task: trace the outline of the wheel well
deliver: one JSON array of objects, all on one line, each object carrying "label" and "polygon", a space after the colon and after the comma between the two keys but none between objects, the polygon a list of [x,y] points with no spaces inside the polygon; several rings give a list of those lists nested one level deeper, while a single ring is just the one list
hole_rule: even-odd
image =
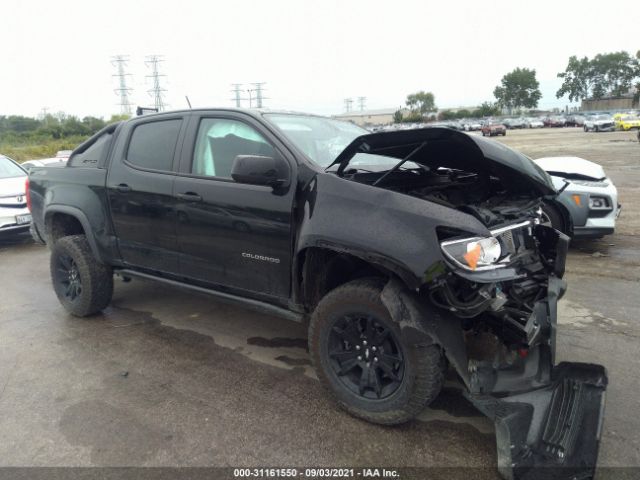
[{"label": "wheel well", "polygon": [[86,234],[80,220],[73,216],[65,213],[53,213],[47,217],[45,231],[46,229],[46,235],[52,243],[65,236]]},{"label": "wheel well", "polygon": [[570,214],[565,206],[559,202],[551,201],[545,201],[545,205],[556,211],[562,219],[563,225],[562,232],[570,236],[573,234],[573,223]]},{"label": "wheel well", "polygon": [[307,311],[312,311],[321,299],[330,291],[352,280],[367,277],[376,277],[389,278],[393,274],[380,265],[376,265],[349,254],[321,248],[312,247],[305,250],[299,254],[297,281],[300,286],[299,292],[301,302]]}]

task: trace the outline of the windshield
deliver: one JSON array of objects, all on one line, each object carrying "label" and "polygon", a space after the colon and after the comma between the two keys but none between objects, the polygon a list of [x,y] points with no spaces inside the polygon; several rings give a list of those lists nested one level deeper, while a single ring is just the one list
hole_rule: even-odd
[{"label": "windshield", "polygon": [[306,155],[317,164],[323,167],[329,166],[335,159],[355,138],[370,132],[351,123],[321,117],[287,114],[266,114],[265,117],[272,123]]},{"label": "windshield", "polygon": [[18,166],[6,157],[0,155],[0,178],[6,178],[26,176],[25,172]]}]

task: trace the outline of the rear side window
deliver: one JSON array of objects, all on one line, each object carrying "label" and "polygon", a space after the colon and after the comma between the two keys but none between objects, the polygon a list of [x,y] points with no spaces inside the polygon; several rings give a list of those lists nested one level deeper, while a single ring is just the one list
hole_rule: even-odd
[{"label": "rear side window", "polygon": [[69,161],[69,165],[76,167],[82,166],[87,167],[92,167],[96,166],[105,154],[112,136],[112,133],[105,133],[96,139],[94,143],[81,153],[77,153],[72,155]]},{"label": "rear side window", "polygon": [[135,128],[131,137],[126,157],[127,161],[135,166],[148,169],[167,171],[172,170],[173,160],[178,137],[182,121],[181,119],[173,119],[141,124]]}]

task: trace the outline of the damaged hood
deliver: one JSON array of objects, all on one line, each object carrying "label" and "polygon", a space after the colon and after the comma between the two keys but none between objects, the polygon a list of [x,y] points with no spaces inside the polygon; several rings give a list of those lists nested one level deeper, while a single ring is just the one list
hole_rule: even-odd
[{"label": "damaged hood", "polygon": [[420,146],[420,151],[411,157],[411,162],[434,168],[439,167],[457,169],[473,172],[485,172],[507,178],[514,183],[514,186],[533,187],[542,195],[554,195],[556,191],[548,174],[526,156],[499,143],[476,135],[471,135],[447,128],[429,127],[428,128],[374,133],[360,136],[353,140],[336,158],[330,166],[339,165],[337,172],[340,176],[352,159],[359,154],[381,155],[401,160]]},{"label": "damaged hood", "polygon": [[566,178],[574,178],[579,177],[585,180],[601,180],[607,177],[601,165],[578,157],[546,157],[534,160],[535,163],[551,175]]}]

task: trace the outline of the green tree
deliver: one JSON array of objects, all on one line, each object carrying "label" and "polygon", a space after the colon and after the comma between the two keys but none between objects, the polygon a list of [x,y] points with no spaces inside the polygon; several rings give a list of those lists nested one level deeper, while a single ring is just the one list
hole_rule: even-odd
[{"label": "green tree", "polygon": [[579,59],[575,56],[571,56],[565,71],[557,74],[557,77],[563,79],[563,84],[557,92],[555,97],[560,98],[567,95],[570,101],[577,101],[585,98],[589,98],[590,93],[593,87],[594,79],[594,74],[592,64],[588,57],[584,57]]},{"label": "green tree", "polygon": [[501,84],[494,89],[494,95],[499,105],[506,108],[510,111],[516,108],[536,108],[542,95],[539,88],[539,83],[536,78],[536,73],[535,69],[517,68],[502,77]]},{"label": "green tree", "polygon": [[119,115],[113,114],[107,123],[111,124],[116,122],[128,120],[130,117],[129,115],[123,114],[117,114]]},{"label": "green tree", "polygon": [[458,117],[457,113],[451,110],[443,110],[438,113],[437,119],[442,121],[453,120],[458,118]]},{"label": "green tree", "polygon": [[490,102],[483,102],[477,109],[472,112],[472,116],[480,118],[481,117],[487,117],[501,114],[500,108],[498,105]]},{"label": "green tree", "polygon": [[394,123],[402,123],[403,121],[403,115],[401,110],[396,110],[398,111],[395,111],[393,118]]},{"label": "green tree", "polygon": [[596,55],[592,60],[587,57],[579,59],[575,56],[571,56],[565,71],[557,74],[558,78],[563,79],[563,83],[556,94],[557,98],[567,95],[570,101],[575,101],[587,98],[601,98],[607,95],[619,96],[631,90],[635,83],[636,92],[640,91],[640,84],[637,83],[640,78],[640,51],[634,56],[624,51],[615,52]]},{"label": "green tree", "polygon": [[592,61],[593,69],[597,83],[595,87],[598,87],[598,93],[607,92],[614,96],[618,96],[628,92],[632,87],[634,78],[638,77],[638,60],[625,51],[604,54],[597,54]]},{"label": "green tree", "polygon": [[417,113],[421,116],[427,113],[437,111],[437,107],[435,105],[435,98],[433,93],[429,92],[420,91],[415,93],[407,95],[406,104],[412,112]]},{"label": "green tree", "polygon": [[45,115],[40,118],[34,118],[19,116],[0,116],[0,151],[19,161],[53,156],[59,150],[72,149],[88,137],[104,127],[106,123],[103,119],[94,117],[85,117],[81,120],[74,116],[67,115],[63,111],[58,113]]}]

